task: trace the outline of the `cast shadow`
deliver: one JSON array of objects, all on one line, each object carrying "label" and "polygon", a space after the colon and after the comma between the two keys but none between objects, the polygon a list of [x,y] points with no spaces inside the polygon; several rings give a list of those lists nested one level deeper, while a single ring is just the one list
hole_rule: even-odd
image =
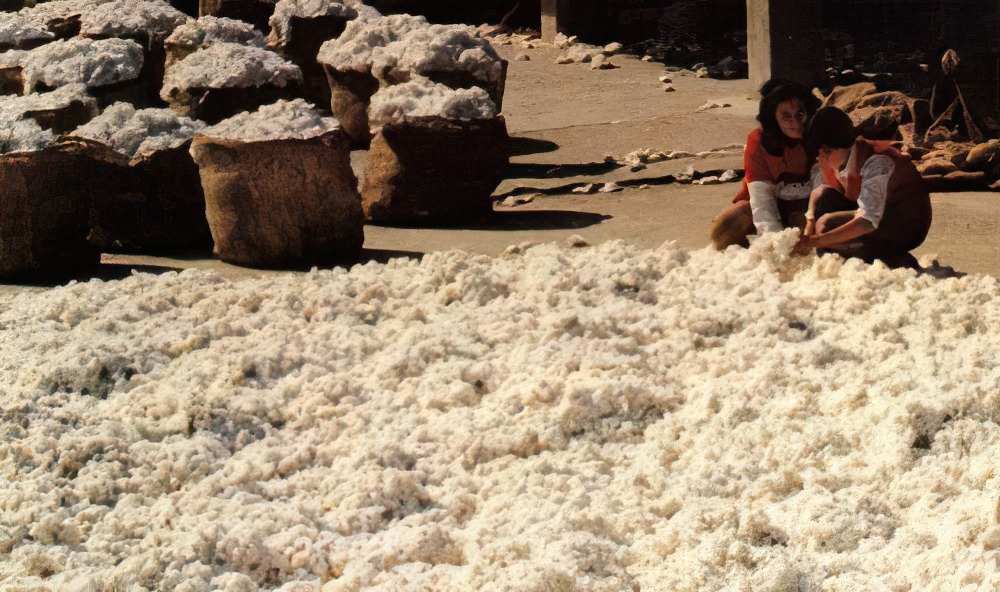
[{"label": "cast shadow", "polygon": [[432,221],[422,224],[394,224],[390,227],[453,230],[510,231],[580,229],[599,224],[612,218],[612,216],[598,213],[561,210],[527,210],[525,211],[495,211],[456,222]]},{"label": "cast shadow", "polygon": [[550,141],[524,137],[511,137],[509,147],[509,156],[513,157],[552,152],[559,149],[559,145]]}]

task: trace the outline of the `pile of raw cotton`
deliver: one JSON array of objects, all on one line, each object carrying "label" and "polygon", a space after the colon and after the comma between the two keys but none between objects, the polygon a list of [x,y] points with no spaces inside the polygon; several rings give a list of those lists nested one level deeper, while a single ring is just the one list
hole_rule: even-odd
[{"label": "pile of raw cotton", "polygon": [[943,280],[837,258],[789,257],[795,233],[762,237],[748,250],[640,250],[615,242],[592,247],[550,245],[510,249],[499,259],[453,252],[338,270],[233,282],[199,271],[81,284],[0,298],[0,406],[3,410],[0,483],[0,584],[16,589],[275,590],[823,590],[994,590],[1000,583],[998,367],[1000,290],[995,279],[978,276]]}]

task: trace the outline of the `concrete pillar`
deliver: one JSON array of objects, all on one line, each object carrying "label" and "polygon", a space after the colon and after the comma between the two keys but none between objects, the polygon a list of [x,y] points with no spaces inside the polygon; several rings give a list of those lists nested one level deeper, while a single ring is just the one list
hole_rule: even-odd
[{"label": "concrete pillar", "polygon": [[542,40],[545,42],[552,42],[558,31],[558,0],[541,0],[541,28]]},{"label": "concrete pillar", "polygon": [[822,37],[820,31],[822,24],[822,0],[747,0],[747,24],[748,42],[747,46],[750,80],[757,88],[771,78],[786,78],[811,87],[822,81],[825,69]]}]

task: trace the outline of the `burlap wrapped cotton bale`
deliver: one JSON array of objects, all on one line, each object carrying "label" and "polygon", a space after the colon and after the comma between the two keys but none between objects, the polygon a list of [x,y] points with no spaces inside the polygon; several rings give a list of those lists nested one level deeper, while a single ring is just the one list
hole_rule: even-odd
[{"label": "burlap wrapped cotton bale", "polygon": [[97,193],[89,216],[91,242],[107,251],[156,252],[203,249],[211,246],[211,236],[205,213],[205,201],[198,168],[190,154],[191,137],[205,127],[204,123],[177,116],[171,109],[150,109],[138,110],[126,103],[115,103],[95,119],[73,132],[73,136],[92,139],[110,147],[128,159],[127,170],[113,180],[107,191]]},{"label": "burlap wrapped cotton bale", "polygon": [[275,10],[275,0],[199,0],[199,9],[198,13],[200,17],[211,16],[228,18],[248,22],[255,28],[266,34],[270,28],[269,21]]},{"label": "burlap wrapped cotton bale", "polygon": [[55,134],[62,134],[68,132],[89,121],[99,113],[97,101],[88,94],[85,85],[79,83],[63,86],[49,93],[34,93],[24,96],[0,97],[0,121],[13,121],[21,119],[32,119],[43,129],[49,130]]},{"label": "burlap wrapped cotton bale", "polygon": [[134,40],[144,48],[143,68],[138,76],[146,88],[141,106],[161,106],[159,92],[162,86],[166,59],[164,41],[176,28],[189,20],[186,15],[162,0],[111,0],[84,12],[81,21],[81,36],[94,39],[120,38]]},{"label": "burlap wrapped cotton bale", "polygon": [[405,83],[417,75],[454,89],[480,87],[486,90],[499,111],[501,109],[506,80],[507,62],[500,57],[488,41],[480,36],[475,28],[462,25],[433,25],[426,27],[414,28],[401,38],[373,52],[372,72],[383,86]]},{"label": "burlap wrapped cotton bale", "polygon": [[95,97],[101,107],[119,100],[140,104],[145,100],[147,84],[139,77],[143,64],[143,48],[134,41],[118,39],[95,40],[84,38],[75,38],[70,40],[59,40],[29,51],[19,59],[25,93],[46,91],[70,84],[81,83],[86,85],[89,93]]},{"label": "burlap wrapped cotton bale", "polygon": [[170,66],[167,70],[160,96],[182,115],[214,124],[242,112],[253,110],[261,106],[292,97],[303,80],[298,67],[270,51],[259,48],[224,42],[219,42],[198,50]]},{"label": "burlap wrapped cotton bale", "polygon": [[248,23],[233,19],[207,16],[187,23],[176,28],[164,42],[166,54],[166,66],[169,67],[174,63],[178,62],[201,48],[207,47],[215,43],[224,42],[260,48],[265,48],[266,44],[263,34]]},{"label": "burlap wrapped cotton bale", "polygon": [[299,66],[303,76],[301,96],[316,105],[325,107],[330,101],[330,90],[322,67],[316,59],[323,42],[339,37],[343,33],[348,22],[356,18],[358,14],[354,9],[337,0],[278,0],[274,13],[270,20],[271,32],[268,38],[268,45],[279,54]]},{"label": "burlap wrapped cotton bale", "polygon": [[245,113],[207,129],[193,140],[191,151],[200,168],[208,218],[219,257],[224,261],[250,267],[296,267],[356,262],[362,248],[364,216],[357,190],[357,180],[351,169],[348,143],[335,119],[322,117],[302,99],[263,107],[254,114]]},{"label": "burlap wrapped cotton bale", "polygon": [[52,143],[52,133],[43,131],[33,120],[23,120],[0,131],[0,281],[35,282],[61,281],[89,271],[100,264],[100,251],[87,242],[88,228],[87,218],[94,187],[106,181],[110,171],[117,166],[113,156],[85,143],[75,142]]},{"label": "burlap wrapped cotton bale", "polygon": [[317,59],[325,71],[331,95],[330,105],[332,114],[338,119],[354,146],[367,147],[371,139],[368,116],[368,109],[372,95],[379,89],[379,82],[372,73],[373,54],[376,49],[387,45],[406,35],[412,29],[430,26],[423,17],[407,15],[384,16],[368,14],[360,8],[359,18],[348,23],[344,31],[337,39],[328,41],[321,46]]},{"label": "burlap wrapped cotton bale", "polygon": [[454,90],[421,78],[405,84],[384,89],[373,97],[370,112],[373,126],[377,131],[372,141],[361,189],[366,218],[376,223],[413,225],[456,222],[491,211],[493,192],[504,176],[508,163],[508,138],[504,119],[496,115],[496,108],[484,90],[478,88]]}]

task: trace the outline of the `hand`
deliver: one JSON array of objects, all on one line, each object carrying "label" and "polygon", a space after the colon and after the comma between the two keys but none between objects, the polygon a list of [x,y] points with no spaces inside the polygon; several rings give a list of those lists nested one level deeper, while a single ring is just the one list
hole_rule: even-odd
[{"label": "hand", "polygon": [[799,241],[793,249],[792,252],[793,255],[804,255],[816,247],[813,243],[814,237],[808,234],[804,234],[800,237]]}]

